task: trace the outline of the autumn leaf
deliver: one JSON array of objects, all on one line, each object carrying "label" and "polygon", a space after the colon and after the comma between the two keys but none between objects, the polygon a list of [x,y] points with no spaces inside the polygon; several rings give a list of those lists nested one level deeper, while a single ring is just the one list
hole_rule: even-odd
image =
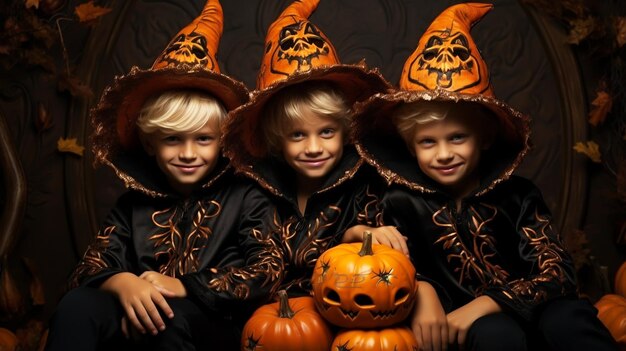
[{"label": "autumn leaf", "polygon": [[626,17],[618,17],[616,21],[616,33],[617,33],[616,37],[618,48],[623,47],[626,43]]},{"label": "autumn leaf", "polygon": [[34,7],[36,9],[40,8],[39,7],[39,0],[26,0],[25,3],[25,7],[28,9],[32,7]]},{"label": "autumn leaf", "polygon": [[79,22],[84,23],[90,24],[98,18],[110,12],[111,10],[110,8],[102,7],[94,5],[93,0],[83,4],[79,5],[75,7],[75,12],[79,19]]},{"label": "autumn leaf", "polygon": [[571,28],[568,37],[568,42],[572,44],[579,44],[583,40],[589,36],[593,31],[595,26],[595,21],[593,17],[589,17],[585,18],[580,18],[570,21]]},{"label": "autumn leaf", "polygon": [[587,156],[594,162],[599,163],[601,162],[601,154],[599,149],[599,145],[593,141],[589,141],[585,143],[581,142],[577,142],[573,148],[574,150]]},{"label": "autumn leaf", "polygon": [[40,102],[38,112],[38,116],[35,120],[35,126],[36,130],[40,133],[49,129],[53,126],[53,122],[51,117],[44,105]]},{"label": "autumn leaf", "polygon": [[58,79],[58,89],[61,91],[68,91],[72,96],[89,98],[93,96],[93,93],[88,85],[87,85],[78,78],[74,76],[65,73],[60,75]]},{"label": "autumn leaf", "polygon": [[577,270],[586,265],[589,264],[589,255],[591,251],[588,246],[589,242],[587,238],[586,233],[580,230],[575,230],[568,235],[564,236],[564,244],[572,258],[575,266]]},{"label": "autumn leaf", "polygon": [[83,156],[84,149],[86,149],[84,147],[77,144],[77,138],[73,138],[67,139],[63,138],[59,138],[57,142],[57,147],[58,151],[66,153],[71,153],[75,154],[79,156]]},{"label": "autumn leaf", "polygon": [[612,98],[607,92],[603,91],[598,91],[595,99],[590,104],[594,107],[589,114],[588,122],[592,125],[597,126],[603,123],[606,118],[606,116],[610,111],[612,107]]}]

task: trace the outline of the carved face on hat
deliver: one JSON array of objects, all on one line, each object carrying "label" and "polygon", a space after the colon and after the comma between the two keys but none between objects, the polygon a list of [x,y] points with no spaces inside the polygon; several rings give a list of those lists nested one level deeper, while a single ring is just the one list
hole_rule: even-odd
[{"label": "carved face on hat", "polygon": [[213,71],[215,63],[211,54],[207,52],[207,38],[202,34],[196,31],[192,31],[188,33],[179,33],[163,52],[160,60],[174,65],[178,64],[201,65]]},{"label": "carved face on hat", "polygon": [[257,88],[263,89],[276,82],[287,79],[292,74],[298,72],[307,72],[316,67],[334,65],[339,63],[335,50],[327,37],[312,23],[307,19],[317,6],[320,0],[306,0],[304,1],[296,1],[283,11],[276,21],[270,27],[267,34],[265,52],[257,82]]},{"label": "carved face on hat", "polygon": [[219,68],[216,62],[215,57],[217,50],[217,46],[222,33],[223,17],[221,7],[218,2],[208,1],[200,16],[191,23],[179,31],[152,66],[152,70],[165,67],[179,67],[184,65],[193,66],[199,65],[208,70],[219,73]]},{"label": "carved face on hat", "polygon": [[472,24],[483,16],[491,8],[489,4],[463,4],[466,6],[454,6],[445,11],[434,20],[420,40],[416,49],[406,62],[403,70],[400,87],[406,90],[428,90],[443,89],[449,91],[475,94],[492,95],[487,68],[469,32]]}]

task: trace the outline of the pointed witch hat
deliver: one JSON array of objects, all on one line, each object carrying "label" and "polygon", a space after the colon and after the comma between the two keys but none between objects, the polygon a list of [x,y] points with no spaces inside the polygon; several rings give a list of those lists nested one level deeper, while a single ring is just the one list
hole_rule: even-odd
[{"label": "pointed witch hat", "polygon": [[177,33],[155,61],[150,69],[142,70],[134,66],[127,75],[116,77],[113,84],[106,88],[98,105],[92,112],[94,128],[94,152],[98,160],[108,163],[108,154],[114,152],[116,148],[131,150],[139,147],[136,122],[140,110],[147,99],[165,91],[179,89],[203,91],[220,100],[229,111],[248,101],[248,91],[244,84],[221,73],[216,58],[218,46],[223,30],[223,10],[218,0],[208,0],[199,16]]},{"label": "pointed witch hat", "polygon": [[390,182],[398,182],[419,190],[425,189],[421,186],[399,174],[406,168],[406,161],[383,155],[385,149],[379,147],[379,140],[387,138],[396,139],[400,138],[390,117],[398,105],[415,102],[474,103],[484,106],[496,116],[496,138],[507,154],[501,156],[511,162],[501,169],[500,177],[494,180],[492,185],[508,177],[519,164],[529,148],[529,118],[502,102],[496,99],[490,81],[487,67],[470,33],[471,27],[493,8],[492,4],[478,3],[464,3],[451,6],[443,11],[429,26],[419,41],[416,49],[408,58],[403,69],[398,89],[392,93],[375,95],[363,103],[357,103],[355,107],[355,125],[353,130],[357,148],[363,157],[370,163],[376,166],[380,173]]},{"label": "pointed witch hat", "polygon": [[344,93],[348,104],[362,100],[377,92],[385,91],[392,87],[376,69],[368,69],[363,62],[354,65],[340,64],[335,49],[330,41],[318,27],[307,19],[317,7],[320,0],[296,0],[280,14],[278,18],[271,24],[266,35],[264,55],[257,79],[257,87],[248,103],[231,112],[225,130],[224,141],[225,153],[237,168],[249,166],[253,159],[267,156],[268,149],[259,130],[262,122],[264,106],[273,95],[280,90],[299,83],[311,81],[325,81],[331,83]]}]

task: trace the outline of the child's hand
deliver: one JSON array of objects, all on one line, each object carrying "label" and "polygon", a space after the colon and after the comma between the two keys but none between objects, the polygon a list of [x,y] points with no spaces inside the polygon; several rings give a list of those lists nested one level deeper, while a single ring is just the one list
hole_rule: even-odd
[{"label": "child's hand", "polygon": [[407,237],[403,236],[394,226],[382,226],[384,227],[370,228],[369,230],[372,234],[372,244],[381,244],[389,246],[403,253],[407,256],[409,256],[409,252],[408,247],[406,243]]},{"label": "child's hand", "polygon": [[184,286],[180,280],[176,278],[172,277],[153,271],[145,271],[138,277],[150,283],[162,294],[166,297],[172,298],[173,297],[179,297],[183,298],[187,296],[186,290]]},{"label": "child's hand", "polygon": [[501,311],[500,307],[492,298],[483,295],[476,298],[467,304],[451,312],[447,315],[448,331],[449,335],[448,340],[450,344],[457,343],[461,348],[464,346],[467,332],[475,320],[483,316]]},{"label": "child's hand", "polygon": [[122,306],[131,325],[144,335],[148,331],[154,335],[165,329],[165,325],[159,313],[159,309],[171,319],[174,315],[172,310],[161,293],[150,283],[142,279],[131,273],[124,272],[113,275],[102,283],[101,289],[111,292],[117,296]]},{"label": "child's hand", "polygon": [[420,350],[428,350],[439,351],[448,349],[448,327],[445,312],[432,285],[423,281],[419,281],[418,285],[417,302],[411,324],[411,328],[417,340]]},{"label": "child's hand", "polygon": [[346,230],[342,239],[342,242],[363,242],[363,234],[366,230],[372,233],[372,244],[381,244],[389,246],[409,256],[409,251],[406,242],[407,238],[400,233],[394,226],[371,227],[363,225],[357,225]]}]

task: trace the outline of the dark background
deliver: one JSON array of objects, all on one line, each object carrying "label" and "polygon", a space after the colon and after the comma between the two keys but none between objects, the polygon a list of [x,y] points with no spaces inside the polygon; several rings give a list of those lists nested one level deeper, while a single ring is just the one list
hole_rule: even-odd
[{"label": "dark background", "polygon": [[[199,14],[204,0],[125,0],[95,1],[95,5],[112,10],[90,22],[80,22],[74,7],[88,1],[38,0],[39,8],[26,9],[24,1],[8,1],[0,7],[0,139],[2,226],[0,238],[0,326],[18,332],[25,350],[34,347],[64,289],[65,280],[124,187],[107,168],[93,168],[88,138],[91,131],[88,111],[95,106],[104,88],[133,66],[147,69],[175,33]],[[626,16],[623,0],[597,2],[577,0],[559,2],[494,0],[494,8],[471,32],[488,65],[497,97],[533,118],[532,150],[517,173],[531,178],[541,188],[569,251],[574,255],[579,271],[581,293],[593,301],[612,290],[613,275],[624,259],[624,238],[626,168],[623,164],[624,136],[624,47],[615,28],[616,16]],[[395,86],[405,62],[429,23],[445,8],[459,1],[392,0],[323,0],[310,19],[331,39],[343,63],[355,63],[364,58],[369,66],[378,68]],[[292,0],[222,0],[225,24],[217,59],[223,73],[244,82],[250,89],[254,89],[267,27]],[[614,102],[603,123],[594,126],[586,122],[598,90],[608,91]],[[576,142],[597,141],[603,156],[599,164],[572,149]],[[57,150],[58,138],[74,138],[86,149],[82,156]]]}]

